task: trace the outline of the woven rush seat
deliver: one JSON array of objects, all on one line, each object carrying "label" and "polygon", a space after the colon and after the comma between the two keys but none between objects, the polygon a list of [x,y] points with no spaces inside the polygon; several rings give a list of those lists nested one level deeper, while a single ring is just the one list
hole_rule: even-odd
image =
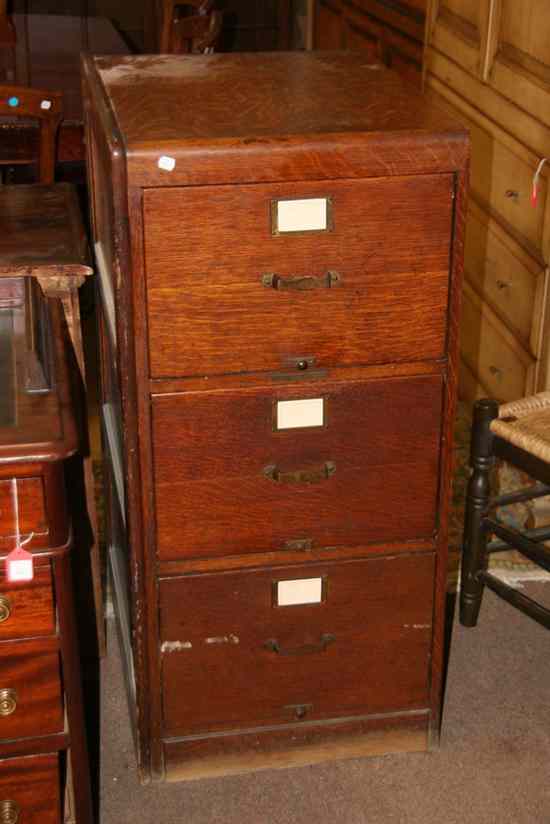
[{"label": "woven rush seat", "polygon": [[[517,529],[505,524],[497,514],[507,506],[550,495],[550,391],[538,394],[499,406],[495,400],[483,399],[475,403],[473,416],[470,460],[472,474],[468,485],[466,499],[460,599],[460,620],[464,626],[476,626],[484,588],[488,587],[515,607],[545,627],[550,629],[550,610],[505,583],[488,571],[488,558],[493,553],[513,549],[538,566],[550,572],[550,551],[543,543],[550,540],[550,528],[546,526],[532,529]],[[533,483],[524,488],[498,495],[493,488],[493,466],[498,457],[528,474]]]},{"label": "woven rush seat", "polygon": [[491,422],[491,431],[506,441],[544,461],[550,463],[550,392],[543,392],[527,398],[505,404],[499,407],[499,417]]}]

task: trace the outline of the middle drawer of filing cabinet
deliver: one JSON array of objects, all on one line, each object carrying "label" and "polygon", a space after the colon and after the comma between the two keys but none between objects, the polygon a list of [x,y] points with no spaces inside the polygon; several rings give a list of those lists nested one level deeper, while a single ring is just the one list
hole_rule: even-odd
[{"label": "middle drawer of filing cabinet", "polygon": [[[449,260],[454,179],[452,175],[421,175],[408,177],[269,184],[153,189],[144,192],[144,231],[150,363],[150,373],[153,378],[279,369],[291,358],[313,354],[321,366],[379,363],[443,357],[445,352],[449,275]],[[326,231],[274,233],[270,210],[281,200],[321,200],[331,204]]]},{"label": "middle drawer of filing cabinet", "polygon": [[434,582],[434,555],[416,554],[355,561],[277,567],[261,570],[192,575],[160,581],[160,633],[165,734],[173,736],[241,727],[427,708]]},{"label": "middle drawer of filing cabinet", "polygon": [[[437,494],[439,479],[440,425],[443,380],[439,374],[408,377],[279,385],[275,384],[253,388],[189,392],[152,397],[154,473],[158,557],[164,560],[290,549],[301,541],[303,547],[357,546],[365,543],[430,539],[437,528]],[[317,401],[322,415],[315,425],[278,429],[281,403],[303,400]]]},{"label": "middle drawer of filing cabinet", "polygon": [[41,649],[43,642],[33,641],[18,641],[16,642],[1,642],[0,647],[0,717],[0,741],[21,738],[52,734],[63,731],[64,726],[63,705],[61,687],[59,652]]},{"label": "middle drawer of filing cabinet", "polygon": [[41,636],[53,635],[55,631],[55,617],[51,567],[49,563],[42,567],[35,566],[33,582],[9,583],[5,581],[0,581],[0,641],[11,639],[26,638]]}]

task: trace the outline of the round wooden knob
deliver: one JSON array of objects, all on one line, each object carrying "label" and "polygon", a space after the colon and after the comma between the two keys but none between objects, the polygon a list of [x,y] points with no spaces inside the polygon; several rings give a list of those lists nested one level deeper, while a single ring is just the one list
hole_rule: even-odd
[{"label": "round wooden knob", "polygon": [[0,689],[0,716],[4,717],[13,714],[17,707],[17,695],[15,690],[10,688]]},{"label": "round wooden knob", "polygon": [[0,595],[0,623],[7,621],[10,617],[11,613],[11,604],[9,598]]},{"label": "round wooden knob", "polygon": [[0,824],[16,824],[19,820],[20,809],[17,803],[11,800],[0,801]]}]

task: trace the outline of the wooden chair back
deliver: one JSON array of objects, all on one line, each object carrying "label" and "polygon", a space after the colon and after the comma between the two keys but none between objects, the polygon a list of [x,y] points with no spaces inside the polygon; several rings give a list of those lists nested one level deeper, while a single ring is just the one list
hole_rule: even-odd
[{"label": "wooden chair back", "polygon": [[[57,132],[63,115],[63,98],[61,92],[14,85],[0,85],[0,123],[0,165],[8,166],[38,163],[38,180],[42,183],[53,183],[55,171],[56,145]],[[39,126],[39,136],[36,140],[36,130],[30,122],[37,119]],[[18,141],[14,139],[14,130],[17,130]]]},{"label": "wooden chair back", "polygon": [[7,46],[12,46],[15,42],[16,37],[15,34],[15,29],[11,18],[8,13],[8,0],[0,0],[0,47]]},{"label": "wooden chair back", "polygon": [[223,16],[221,12],[215,9],[213,0],[165,0],[161,0],[162,4],[160,41],[159,48],[161,53],[183,54],[190,53],[207,53],[213,51],[221,33]]}]

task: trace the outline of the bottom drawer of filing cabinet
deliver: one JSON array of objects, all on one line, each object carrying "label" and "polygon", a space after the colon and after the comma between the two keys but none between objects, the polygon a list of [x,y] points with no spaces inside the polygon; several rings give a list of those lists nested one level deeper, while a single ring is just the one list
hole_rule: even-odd
[{"label": "bottom drawer of filing cabinet", "polygon": [[62,732],[64,725],[59,658],[57,651],[44,651],[38,642],[19,641],[14,643],[4,642],[0,645],[0,741],[45,735]]},{"label": "bottom drawer of filing cabinet", "polygon": [[432,626],[434,558],[430,553],[239,572],[194,575],[160,581],[162,680],[165,734],[173,736],[249,727],[421,709],[427,707]]},{"label": "bottom drawer of filing cabinet", "polygon": [[58,758],[57,754],[13,758],[0,760],[0,821],[21,824],[57,824],[61,821]]}]

